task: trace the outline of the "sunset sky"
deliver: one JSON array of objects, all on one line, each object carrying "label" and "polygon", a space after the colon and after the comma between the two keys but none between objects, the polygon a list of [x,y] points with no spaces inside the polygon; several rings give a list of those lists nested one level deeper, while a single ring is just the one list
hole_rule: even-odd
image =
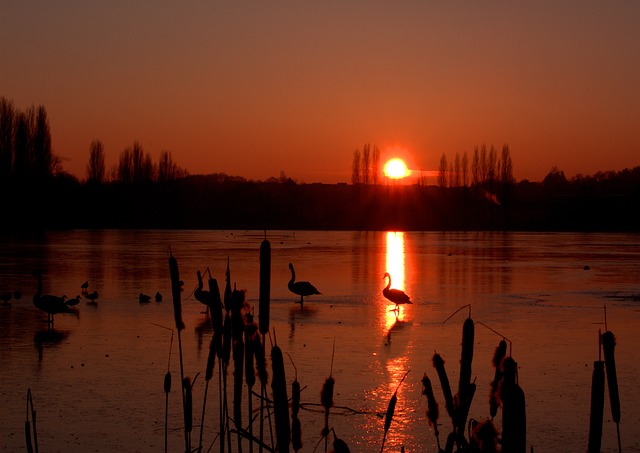
[{"label": "sunset sky", "polygon": [[383,159],[400,154],[415,174],[427,175],[427,184],[435,184],[440,155],[472,154],[474,146],[509,144],[516,178],[540,181],[555,165],[569,177],[605,170],[619,170],[640,165],[640,1],[568,1],[508,2],[424,1],[223,2],[219,1],[156,1],[0,0],[0,95],[12,101],[17,109],[44,104],[49,115],[54,153],[62,156],[64,169],[84,179],[91,141],[98,138],[104,143],[108,168],[116,163],[118,155],[137,140],[156,162],[161,150],[171,151],[174,160],[193,174],[220,172],[258,180],[280,175],[280,171],[301,182],[350,182],[353,151],[367,143],[378,145]]}]

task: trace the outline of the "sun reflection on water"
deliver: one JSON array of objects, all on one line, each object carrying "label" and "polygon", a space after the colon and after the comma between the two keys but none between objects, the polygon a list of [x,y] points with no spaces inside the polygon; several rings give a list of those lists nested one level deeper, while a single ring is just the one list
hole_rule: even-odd
[{"label": "sun reflection on water", "polygon": [[[387,232],[386,237],[386,255],[385,270],[390,274],[392,281],[392,288],[404,290],[405,282],[405,253],[404,232]],[[402,308],[399,313],[393,310],[396,305],[383,298],[385,312],[383,317],[384,321],[384,328],[385,332],[389,332],[398,321],[402,321],[404,316]]]}]

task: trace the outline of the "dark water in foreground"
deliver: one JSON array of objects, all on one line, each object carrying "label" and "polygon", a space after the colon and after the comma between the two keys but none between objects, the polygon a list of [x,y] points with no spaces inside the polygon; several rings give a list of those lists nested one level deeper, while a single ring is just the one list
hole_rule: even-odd
[{"label": "dark water in foreground", "polygon": [[[476,323],[472,374],[478,386],[469,417],[481,420],[488,416],[489,383],[493,377],[492,354],[501,338],[484,325],[510,339],[527,405],[527,443],[538,452],[586,450],[589,425],[590,390],[593,361],[598,359],[598,329],[604,330],[604,305],[609,328],[617,337],[616,357],[622,416],[620,427],[623,451],[640,451],[640,395],[635,384],[640,373],[640,234],[433,233],[297,232],[269,231],[272,253],[271,326],[284,353],[288,385],[295,378],[294,361],[302,391],[301,420],[305,453],[314,451],[325,417],[319,406],[322,385],[331,372],[335,380],[334,407],[328,422],[355,452],[379,451],[383,436],[385,410],[403,375],[410,371],[399,390],[395,415],[386,440],[385,451],[437,452],[433,429],[427,424],[421,379],[425,371],[431,379],[440,408],[442,447],[451,428],[437,376],[430,359],[436,351],[444,358],[454,393],[458,382],[462,326],[467,310],[442,323],[461,306],[471,303],[471,315]],[[185,374],[195,379],[193,444],[197,445],[205,384],[203,377],[212,332],[200,305],[191,294],[196,284],[196,271],[208,268],[222,287],[228,257],[231,265],[231,279],[258,310],[260,231],[73,231],[51,233],[38,238],[0,238],[0,292],[21,290],[23,297],[0,309],[0,451],[26,451],[23,431],[27,388],[31,388],[37,418],[39,451],[159,452],[164,450],[164,376],[169,366],[175,384],[169,398],[169,451],[184,451],[183,419],[178,383],[180,374],[177,338],[171,344],[171,332],[161,326],[174,327],[168,264],[168,246],[177,258],[185,288],[182,294],[185,329],[181,334]],[[75,296],[86,279],[99,294],[97,307],[80,301],[77,315],[56,315],[54,334],[47,334],[43,314],[31,304],[37,285],[30,272],[42,269],[45,293]],[[209,386],[203,445],[218,452],[218,373]],[[396,318],[381,293],[385,271],[393,276],[393,287],[404,289],[415,301]],[[287,288],[289,261],[295,264],[298,280],[310,280],[322,293],[306,301],[303,312]],[[602,451],[617,451],[616,431],[606,395]],[[139,304],[139,293],[154,294],[158,291],[164,295],[164,301]],[[335,340],[335,357],[331,371],[332,348]]]}]

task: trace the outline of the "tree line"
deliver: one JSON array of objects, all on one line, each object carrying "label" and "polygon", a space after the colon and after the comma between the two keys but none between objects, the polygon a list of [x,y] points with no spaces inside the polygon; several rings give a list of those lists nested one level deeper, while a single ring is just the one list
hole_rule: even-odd
[{"label": "tree line", "polygon": [[[30,107],[25,110],[18,110],[11,101],[1,96],[0,101],[0,179],[3,183],[27,185],[41,184],[56,177],[72,177],[64,172],[60,157],[52,152],[50,125],[46,109],[43,105]],[[89,158],[86,169],[86,182],[92,184],[111,182],[125,183],[166,182],[187,176],[188,172],[177,164],[173,159],[170,151],[162,151],[157,163],[152,162],[151,154],[144,152],[142,145],[137,141],[120,153],[117,163],[108,172],[105,163],[106,157],[104,143],[100,140],[93,140],[89,148]]]},{"label": "tree line", "polygon": [[105,165],[105,147],[99,139],[90,144],[85,180],[81,181],[65,172],[51,148],[51,135],[46,109],[41,106],[19,111],[6,99],[0,98],[0,210],[5,214],[0,230],[13,229],[20,231],[59,228],[196,228],[408,230],[573,230],[640,231],[640,167],[618,171],[599,172],[591,176],[578,175],[570,179],[555,166],[541,182],[515,181],[509,146],[505,144],[500,155],[494,146],[476,146],[470,160],[465,152],[449,160],[444,153],[441,158],[437,184],[429,186],[423,180],[413,185],[381,185],[380,151],[376,145],[367,144],[353,153],[352,184],[302,184],[284,174],[260,182],[220,173],[205,175],[190,175],[173,161],[171,153],[163,151],[157,164],[137,141],[120,153],[117,163],[108,172]]},{"label": "tree line", "polygon": [[60,159],[52,153],[50,128],[48,116],[44,105],[30,107],[23,111],[16,109],[12,102],[2,97],[0,101],[0,180],[4,182],[19,182],[24,183],[41,182],[62,171]]}]

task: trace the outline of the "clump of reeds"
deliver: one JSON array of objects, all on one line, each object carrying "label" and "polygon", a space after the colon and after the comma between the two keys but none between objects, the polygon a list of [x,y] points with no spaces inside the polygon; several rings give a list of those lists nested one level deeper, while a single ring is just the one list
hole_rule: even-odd
[{"label": "clump of reeds", "polygon": [[401,380],[393,394],[389,402],[385,416],[384,431],[382,443],[380,451],[381,453],[383,452],[387,434],[390,428],[394,413],[397,402],[397,394],[398,390],[410,371],[409,369],[404,375]]}]

